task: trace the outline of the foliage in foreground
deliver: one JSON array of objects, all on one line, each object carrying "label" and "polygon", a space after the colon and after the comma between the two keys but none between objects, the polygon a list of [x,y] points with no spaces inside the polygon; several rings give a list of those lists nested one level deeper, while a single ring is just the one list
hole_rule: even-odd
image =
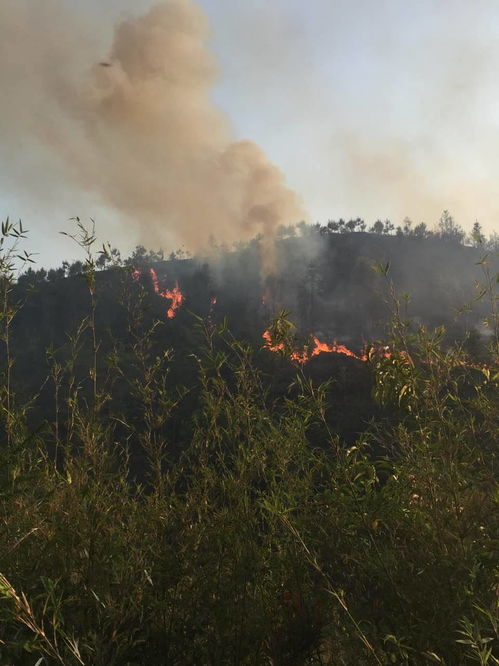
[{"label": "foliage in foreground", "polygon": [[[0,450],[0,663],[5,664],[275,664],[498,664],[497,553],[499,527],[496,443],[499,425],[499,377],[493,357],[489,368],[469,367],[459,349],[442,350],[438,337],[422,330],[413,335],[396,316],[390,358],[371,354],[374,389],[380,402],[398,402],[405,416],[395,428],[376,426],[348,450],[327,428],[328,386],[315,386],[298,367],[294,384],[280,401],[269,402],[262,374],[256,370],[253,350],[209,322],[198,322],[206,341],[197,356],[200,396],[190,445],[181,457],[173,457],[163,428],[182,397],[167,386],[171,353],[158,357],[150,340],[154,330],[139,328],[126,354],[142,370],[129,377],[129,388],[142,417],[130,424],[109,408],[115,377],[122,377],[119,354],[109,360],[107,373],[100,373],[91,234],[80,238],[87,254],[85,267],[89,292],[89,313],[82,325],[74,353],[87,349],[89,390],[85,394],[75,376],[76,359],[62,368],[54,358],[50,378],[55,388],[55,419],[39,431],[30,433],[26,423],[30,405],[17,404],[10,385],[15,366],[8,355],[1,388],[2,446]],[[12,268],[7,251],[2,258],[2,340],[8,351],[9,329],[17,307],[9,302]],[[126,440],[140,441],[149,464],[144,484],[131,480]]]}]

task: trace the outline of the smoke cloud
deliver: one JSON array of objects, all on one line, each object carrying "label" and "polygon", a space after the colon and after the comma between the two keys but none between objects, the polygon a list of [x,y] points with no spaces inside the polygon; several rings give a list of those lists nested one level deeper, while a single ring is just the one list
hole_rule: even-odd
[{"label": "smoke cloud", "polygon": [[[116,28],[110,53],[101,58],[92,25],[73,15],[58,0],[44,0],[43,4],[22,0],[13,5],[3,2],[0,8],[0,84],[5,101],[0,108],[0,140],[12,159],[9,169],[12,178],[22,179],[31,194],[43,200],[58,199],[77,189],[98,196],[102,203],[120,212],[129,224],[138,229],[141,242],[157,245],[184,242],[190,250],[200,249],[211,237],[228,242],[252,237],[259,232],[270,237],[278,225],[298,222],[305,214],[298,196],[285,186],[284,177],[258,146],[249,141],[234,141],[229,121],[209,98],[218,71],[206,46],[209,25],[202,11],[193,0],[170,0],[156,6],[143,16],[122,21]],[[267,252],[267,264],[272,261],[271,251]]]}]

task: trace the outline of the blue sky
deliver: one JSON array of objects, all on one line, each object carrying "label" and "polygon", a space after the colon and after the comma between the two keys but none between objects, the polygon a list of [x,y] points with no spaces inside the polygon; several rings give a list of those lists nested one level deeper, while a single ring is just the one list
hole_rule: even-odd
[{"label": "blue sky", "polygon": [[[499,231],[499,136],[499,3],[490,1],[370,0],[277,0],[240,3],[228,0],[200,0],[211,24],[210,47],[220,68],[212,99],[229,117],[235,137],[255,140],[286,176],[287,183],[301,196],[311,222],[340,217],[362,216],[370,222],[387,216],[397,223],[407,215],[417,222],[435,223],[443,208],[449,208],[459,223],[469,228],[477,218],[487,232]],[[67,228],[66,218],[76,214],[106,219],[106,233],[112,233],[117,216],[89,193],[72,200],[84,210],[74,210],[69,201],[39,202],[36,192],[28,193],[20,185],[20,175],[9,173],[9,155],[4,155],[0,165],[0,215],[22,216],[34,230],[32,240],[41,247],[43,263],[57,263],[73,251],[56,231]],[[85,11],[96,30],[96,37],[105,56],[115,23],[126,16],[144,13],[154,3],[140,0],[109,0],[105,2],[86,2]],[[82,1],[64,0],[62,4],[82,10]],[[135,238],[121,238],[123,246],[133,245]],[[20,150],[29,151],[29,146],[20,142]]]}]

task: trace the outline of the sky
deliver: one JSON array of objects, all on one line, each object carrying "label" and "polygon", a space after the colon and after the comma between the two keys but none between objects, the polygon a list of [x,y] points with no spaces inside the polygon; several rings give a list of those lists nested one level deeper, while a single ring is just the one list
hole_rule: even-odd
[{"label": "sky", "polygon": [[[458,223],[469,229],[477,219],[487,233],[499,232],[499,4],[494,0],[415,0],[406,3],[399,0],[279,0],[238,3],[233,0],[201,0],[195,4],[207,18],[206,48],[213,58],[213,78],[208,80],[210,101],[225,115],[232,142],[252,141],[282,173],[287,188],[295,193],[301,205],[283,207],[289,216],[299,215],[312,222],[361,216],[370,223],[388,217],[397,225],[407,216],[417,223],[435,224],[443,209],[449,209]],[[10,91],[10,112],[1,116],[0,217],[21,218],[30,231],[29,247],[40,252],[38,262],[51,266],[77,254],[70,241],[57,232],[71,230],[70,217],[95,218],[100,237],[126,251],[144,239],[141,228],[123,223],[123,209],[103,191],[105,187],[87,179],[67,180],[57,149],[39,149],[40,135],[32,136],[26,129],[39,111],[40,102],[26,83],[21,97],[20,86],[9,86],[9,69],[18,64],[17,75],[29,79],[37,54],[30,51],[12,55],[0,59],[0,83]],[[147,13],[155,3],[144,0],[110,0],[106,2],[62,0],[58,3],[78,28],[68,31],[68,53],[79,51],[79,68],[91,68],[109,56],[116,24]],[[196,231],[144,238],[169,245],[166,250],[191,242]],[[71,132],[77,132],[78,112],[73,110],[65,141],[71,143]],[[9,0],[0,0],[0,18],[7,16]],[[39,0],[21,0],[28,9]],[[184,200],[177,215],[188,214]],[[32,25],[30,31],[43,31],[43,25]],[[220,205],[233,210],[225,196]],[[193,183],[193,196],[197,196],[199,184]],[[277,184],[280,198],[285,185]],[[103,168],[98,158],[95,169]]]}]

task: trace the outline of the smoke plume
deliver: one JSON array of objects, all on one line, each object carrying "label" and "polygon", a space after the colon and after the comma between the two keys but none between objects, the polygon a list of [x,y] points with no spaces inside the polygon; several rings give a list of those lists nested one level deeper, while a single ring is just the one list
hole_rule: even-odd
[{"label": "smoke plume", "polygon": [[127,222],[137,228],[142,242],[154,245],[184,241],[190,249],[199,249],[212,237],[226,242],[253,237],[258,232],[270,237],[278,225],[298,222],[304,214],[299,198],[286,187],[283,176],[254,142],[234,141],[228,119],[215,107],[209,96],[218,72],[205,44],[208,34],[207,19],[193,0],[170,0],[154,7],[144,16],[123,21],[115,29],[113,42],[108,54],[100,55],[91,28],[56,0],[33,1],[23,0],[13,5],[3,2],[0,9],[0,83],[6,102],[0,109],[0,138],[12,157],[12,173],[42,199],[65,197],[64,190],[81,190],[98,196],[102,203],[120,212]]}]

